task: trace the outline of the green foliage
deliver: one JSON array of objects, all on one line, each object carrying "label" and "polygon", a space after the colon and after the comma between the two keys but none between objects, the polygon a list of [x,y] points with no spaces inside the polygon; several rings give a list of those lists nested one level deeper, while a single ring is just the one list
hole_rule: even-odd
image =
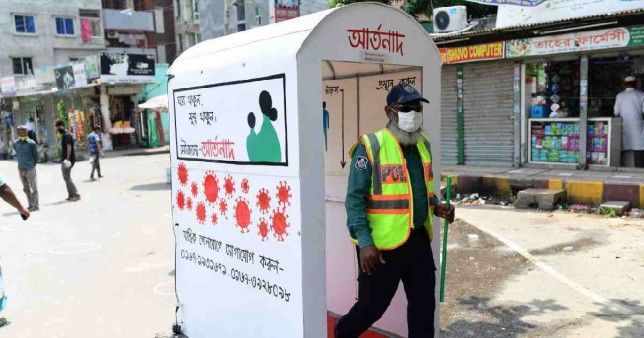
[{"label": "green foliage", "polygon": [[63,100],[61,99],[58,103],[56,108],[59,114],[58,119],[57,117],[56,121],[63,121],[66,126],[67,126],[68,122],[68,116],[66,107]]},{"label": "green foliage", "polygon": [[[407,13],[415,16],[423,14],[431,18],[433,8],[456,6],[466,6],[468,10],[468,16],[475,18],[480,18],[491,14],[495,14],[497,10],[497,6],[491,6],[481,5],[463,0],[407,0],[401,9]],[[387,4],[391,4],[389,0],[327,0],[327,5],[332,8],[353,3],[369,1],[373,2],[374,1]]]},{"label": "green foliage", "polygon": [[614,209],[606,208],[600,208],[599,211],[600,215],[604,216],[608,218],[612,218],[617,217],[616,212]]}]

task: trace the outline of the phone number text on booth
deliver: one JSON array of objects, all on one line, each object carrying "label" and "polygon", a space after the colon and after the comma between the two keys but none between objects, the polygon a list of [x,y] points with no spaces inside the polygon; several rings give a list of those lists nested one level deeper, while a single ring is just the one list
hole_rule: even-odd
[{"label": "phone number text on booth", "polygon": [[272,283],[260,277],[256,277],[234,268],[229,270],[224,264],[216,262],[210,259],[189,251],[182,249],[181,252],[181,258],[197,265],[221,274],[224,276],[228,275],[233,280],[258,290],[266,292],[266,294],[270,295],[289,303],[291,294],[287,290],[280,286]]}]

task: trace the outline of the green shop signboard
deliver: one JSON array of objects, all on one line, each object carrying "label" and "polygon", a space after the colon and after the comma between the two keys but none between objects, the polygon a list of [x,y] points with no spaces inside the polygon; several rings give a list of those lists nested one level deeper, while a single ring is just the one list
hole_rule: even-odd
[{"label": "green shop signboard", "polygon": [[616,28],[584,32],[579,32],[567,34],[547,36],[535,38],[521,39],[511,40],[506,43],[506,58],[546,55],[595,50],[617,48],[631,46],[644,46],[644,26],[640,27]]}]

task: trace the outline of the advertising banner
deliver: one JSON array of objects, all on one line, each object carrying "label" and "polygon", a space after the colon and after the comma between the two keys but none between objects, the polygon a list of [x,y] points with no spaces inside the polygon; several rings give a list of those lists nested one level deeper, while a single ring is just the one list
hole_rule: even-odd
[{"label": "advertising banner", "polygon": [[6,77],[0,78],[0,91],[5,95],[15,93],[16,89],[15,84],[15,78],[12,76],[8,76],[10,77]]},{"label": "advertising banner", "polygon": [[104,52],[100,54],[101,82],[119,84],[117,83],[128,84],[153,83],[156,81],[155,76],[155,60],[153,55],[141,54],[133,54],[109,52]]},{"label": "advertising banner", "polygon": [[503,59],[505,55],[505,45],[503,41],[483,44],[450,48],[441,48],[440,51],[442,62],[444,64],[452,64],[477,61]]},{"label": "advertising banner", "polygon": [[86,87],[87,85],[87,78],[84,64],[76,64],[68,65],[58,68],[54,69],[54,75],[57,88],[61,90]]},{"label": "advertising banner", "polygon": [[642,1],[632,0],[548,0],[536,6],[523,6],[501,5],[498,9],[496,25],[497,28],[546,22],[596,15],[615,13],[643,8]]},{"label": "advertising banner", "polygon": [[[190,160],[241,164],[288,165],[285,110],[286,100],[284,89],[285,75],[277,75],[272,77],[258,79],[232,84],[221,84],[196,88],[175,90],[173,99],[175,115],[175,142],[179,160]],[[253,93],[253,100],[236,101],[225,98],[237,97],[240,93]]]},{"label": "advertising banner", "polygon": [[99,59],[99,55],[91,55],[93,56],[88,56],[82,59],[82,62],[85,66],[86,77],[90,80],[97,79],[100,77]]},{"label": "advertising banner", "polygon": [[279,22],[284,21],[295,18],[300,16],[300,12],[299,3],[297,0],[275,0],[275,23]]},{"label": "advertising banner", "polygon": [[524,39],[511,40],[506,43],[506,57],[508,58],[545,55],[594,50],[644,45],[644,27],[633,27],[629,28],[619,28],[591,31]]},{"label": "advertising banner", "polygon": [[72,65],[68,65],[54,70],[55,81],[58,89],[61,90],[73,88],[76,86],[74,76],[74,71]]}]

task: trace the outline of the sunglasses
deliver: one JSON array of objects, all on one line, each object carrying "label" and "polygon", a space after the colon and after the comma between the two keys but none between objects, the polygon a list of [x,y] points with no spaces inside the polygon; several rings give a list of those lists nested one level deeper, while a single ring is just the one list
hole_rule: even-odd
[{"label": "sunglasses", "polygon": [[418,104],[405,104],[393,105],[392,108],[398,112],[408,113],[409,112],[414,111],[418,112],[422,112],[423,108],[423,107],[421,103],[416,103]]}]

